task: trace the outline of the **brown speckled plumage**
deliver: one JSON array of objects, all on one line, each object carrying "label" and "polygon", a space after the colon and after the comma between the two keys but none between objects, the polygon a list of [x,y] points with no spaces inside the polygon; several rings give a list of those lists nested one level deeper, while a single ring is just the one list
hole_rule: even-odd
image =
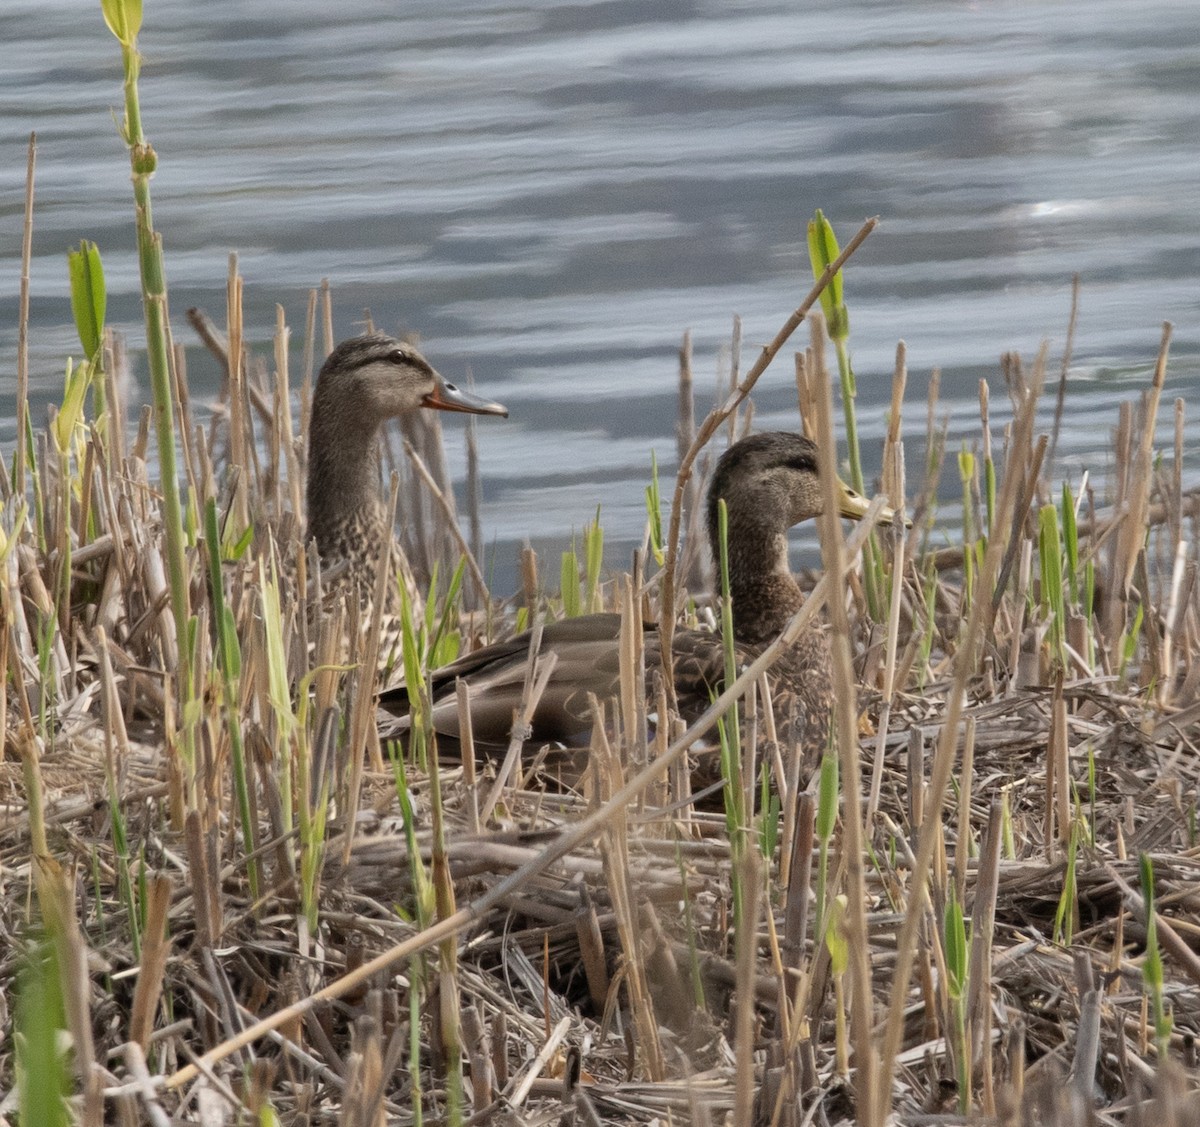
[{"label": "brown speckled plumage", "polygon": [[[800,435],[773,431],[742,439],[721,455],[708,490],[707,529],[714,559],[718,551],[717,501],[724,498],[728,515],[727,541],[734,630],[740,665],[748,664],[780,632],[805,598],[788,566],[787,529],[820,513],[822,507],[815,446]],[[553,652],[558,660],[534,718],[530,743],[580,744],[590,732],[589,692],[603,699],[617,692],[619,615],[596,614],[549,624],[543,631],[541,653]],[[454,739],[459,732],[453,682],[464,677],[471,685],[473,737],[477,748],[491,752],[506,747],[514,708],[521,702],[530,637],[527,633],[468,655],[434,674],[434,725],[440,734]],[[832,693],[829,649],[823,626],[814,625],[776,662],[768,676],[779,739],[798,745],[808,759],[824,748]],[[674,676],[681,715],[690,720],[702,713],[724,680],[724,659],[719,635],[685,629],[673,635]],[[384,730],[399,731],[406,727],[407,697],[402,687],[384,693],[380,705],[399,719]],[[644,637],[647,670],[661,668],[658,630],[648,627]],[[866,506],[864,501],[843,485],[841,505],[843,516],[861,516]]]},{"label": "brown speckled plumage", "polygon": [[[327,357],[318,377],[311,410],[307,484],[308,533],[315,539],[323,566],[341,574],[334,586],[357,585],[360,591],[371,589],[380,552],[394,532],[388,527],[381,493],[379,435],[383,420],[425,407],[481,414],[508,414],[503,407],[462,392],[444,380],[414,347],[384,334],[367,334],[344,341]],[[415,588],[405,557],[396,543],[393,558],[415,597]]]}]

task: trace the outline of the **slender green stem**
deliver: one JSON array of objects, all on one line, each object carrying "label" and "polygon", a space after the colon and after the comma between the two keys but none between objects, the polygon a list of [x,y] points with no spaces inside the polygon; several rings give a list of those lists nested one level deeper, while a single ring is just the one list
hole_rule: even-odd
[{"label": "slender green stem", "polygon": [[[176,628],[177,645],[175,655],[180,716],[186,718],[192,711],[186,706],[194,697],[190,653],[186,641],[190,614],[182,510],[178,480],[174,422],[173,397],[170,374],[167,298],[161,238],[153,229],[150,183],[158,158],[143,134],[138,88],[140,58],[136,42],[141,20],[141,4],[108,0],[103,4],[106,21],[122,45],[125,113],[122,133],[130,151],[139,262],[147,340],[147,356],[153,396],[152,416],[155,426],[159,458],[171,606]],[[183,745],[190,771],[194,765],[193,724],[184,719]]]}]

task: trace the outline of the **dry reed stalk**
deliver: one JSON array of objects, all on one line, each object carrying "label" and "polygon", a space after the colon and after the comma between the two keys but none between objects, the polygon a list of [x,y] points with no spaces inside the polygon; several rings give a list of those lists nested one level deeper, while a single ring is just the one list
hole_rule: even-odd
[{"label": "dry reed stalk", "polygon": [[277,443],[281,447],[287,471],[289,494],[293,514],[302,513],[301,486],[303,478],[295,440],[292,417],[288,347],[290,332],[285,320],[283,307],[277,304],[275,332],[273,337],[275,372],[275,400],[276,404],[275,421],[281,440]]},{"label": "dry reed stalk", "polygon": [[141,962],[130,1010],[128,1039],[138,1045],[144,1052],[149,1049],[155,1014],[161,996],[171,944],[167,928],[167,922],[173,883],[164,873],[149,882],[144,935]]},{"label": "dry reed stalk", "polygon": [[[840,687],[833,697],[833,724],[843,790],[841,861],[845,866],[845,885],[848,904],[845,917],[846,933],[850,953],[851,1035],[854,1044],[856,1105],[859,1121],[867,1127],[881,1127],[887,1112],[876,1077],[879,1064],[872,1038],[874,1001],[866,910],[867,899],[862,850],[869,837],[864,821],[861,768],[857,728],[857,695],[845,598],[835,596],[828,601],[833,682]],[[843,542],[836,495],[837,465],[829,378],[824,378],[823,341],[814,339],[817,377],[814,382],[818,455],[823,499],[822,514],[818,517],[824,576],[831,577],[835,593],[843,590],[850,563]]]},{"label": "dry reed stalk", "polygon": [[13,490],[18,497],[25,497],[28,451],[26,446],[29,415],[29,361],[28,346],[34,191],[37,147],[36,134],[31,131],[28,148],[24,199],[18,308],[17,341],[16,423],[17,441]]},{"label": "dry reed stalk", "polygon": [[318,301],[320,322],[322,335],[322,351],[321,355],[326,356],[333,351],[336,344],[333,328],[332,303],[332,295],[331,288],[328,278],[323,278],[320,284]]},{"label": "dry reed stalk", "polygon": [[[477,421],[474,416],[468,414],[465,432],[466,464],[466,489],[469,536],[470,558],[476,561],[482,560],[484,552],[482,521],[483,488],[479,464]],[[483,588],[475,592],[475,600],[468,605],[473,609],[490,606],[490,599]]]},{"label": "dry reed stalk", "polygon": [[460,742],[464,772],[464,785],[467,808],[467,827],[469,833],[477,835],[481,832],[482,824],[480,816],[479,797],[476,779],[476,756],[473,734],[473,725],[470,698],[470,684],[462,679],[457,679],[455,686]]},{"label": "dry reed stalk", "polygon": [[755,849],[743,850],[738,863],[742,870],[738,878],[740,885],[747,893],[743,918],[735,936],[737,981],[734,1039],[735,1065],[735,1090],[734,1123],[747,1124],[754,1122],[754,1104],[756,1092],[754,1060],[755,992],[754,988],[759,920],[762,900],[762,864]]},{"label": "dry reed stalk", "polygon": [[1080,289],[1080,274],[1075,274],[1072,279],[1071,300],[1057,392],[1054,411],[1052,432],[1049,448],[1049,464],[1054,465],[1065,404],[1067,385],[1077,326]]},{"label": "dry reed stalk", "polygon": [[[695,438],[696,428],[692,338],[691,331],[687,329],[683,336],[678,355],[679,361],[676,430],[676,462],[682,464]],[[690,589],[698,589],[703,583],[703,560],[700,552],[691,552],[688,556],[683,574],[683,584]],[[699,481],[690,478],[684,493],[684,503],[689,513],[696,513],[702,506],[702,501]]]},{"label": "dry reed stalk", "polygon": [[[348,717],[350,760],[350,771],[347,799],[348,812],[358,810],[364,762],[368,730],[374,722],[374,703],[373,680],[378,665],[382,622],[391,576],[391,544],[389,538],[385,538],[374,578],[369,624],[364,637],[352,628],[351,637],[362,637],[362,649],[358,668],[351,674],[353,686]],[[386,527],[393,527],[400,481],[393,472],[386,510]],[[354,835],[354,820],[352,816],[347,820],[342,859],[348,858]],[[376,741],[372,745],[372,770],[382,771],[383,766]]]},{"label": "dry reed stalk", "polygon": [[977,1047],[977,1061],[983,1072],[981,1084],[984,1114],[995,1114],[993,1056],[991,1051],[993,1014],[990,1000],[993,995],[992,967],[1002,832],[1000,803],[993,801],[990,806],[976,875],[975,894],[971,917],[971,945],[968,970],[969,990],[967,1013],[972,1044]]},{"label": "dry reed stalk", "polygon": [[955,838],[954,887],[957,902],[961,905],[966,903],[967,870],[972,851],[971,802],[973,793],[976,726],[976,716],[968,715],[965,720],[959,784],[959,797]]},{"label": "dry reed stalk", "polygon": [[480,820],[487,823],[504,792],[520,766],[520,756],[527,733],[531,728],[533,716],[557,663],[557,654],[550,652],[544,655],[540,654],[543,621],[539,615],[532,628],[528,660],[520,707],[515,713],[511,739],[504,759],[480,811]]},{"label": "dry reed stalk", "polygon": [[476,589],[486,604],[492,598],[476,558],[459,528],[452,492],[439,483],[407,438],[402,445],[410,464],[416,471],[444,518],[443,527],[448,530],[456,546],[461,558],[465,560]]},{"label": "dry reed stalk", "polygon": [[[622,979],[625,986],[631,1018],[637,1031],[637,1043],[644,1069],[654,1083],[666,1078],[666,1068],[640,940],[641,933],[629,869],[628,815],[625,806],[612,806],[610,796],[621,789],[624,779],[620,758],[609,742],[602,723],[594,726],[591,759],[598,799],[610,808],[610,816],[599,838],[600,851],[604,866],[604,881],[613,907],[622,954]],[[601,715],[599,703],[591,697],[592,712]]]},{"label": "dry reed stalk", "polygon": [[[897,685],[904,682],[897,678],[897,657],[904,578],[907,561],[903,522],[906,518],[904,449],[899,436],[900,426],[894,385],[893,405],[894,437],[890,426],[885,449],[891,456],[885,455],[885,492],[896,516],[891,529],[891,557],[892,583],[888,606],[880,715],[878,723],[878,737],[872,769],[865,823],[868,827],[875,823],[883,784],[885,747]],[[897,383],[902,380],[902,359],[898,352],[897,365]]]}]

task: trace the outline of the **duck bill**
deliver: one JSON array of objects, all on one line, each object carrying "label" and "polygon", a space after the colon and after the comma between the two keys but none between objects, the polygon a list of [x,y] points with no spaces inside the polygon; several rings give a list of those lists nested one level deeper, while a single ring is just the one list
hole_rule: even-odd
[{"label": "duck bill", "polygon": [[487,400],[464,391],[440,378],[436,383],[434,390],[424,397],[423,403],[425,407],[449,411],[486,415],[508,416],[507,408],[498,403]]},{"label": "duck bill", "polygon": [[[838,498],[839,514],[843,517],[860,521],[866,514],[870,506],[870,501],[859,494],[849,486],[839,479],[836,486]],[[894,510],[885,506],[880,511],[880,521],[896,523],[896,514]],[[912,522],[905,520],[905,526],[909,526]]]}]

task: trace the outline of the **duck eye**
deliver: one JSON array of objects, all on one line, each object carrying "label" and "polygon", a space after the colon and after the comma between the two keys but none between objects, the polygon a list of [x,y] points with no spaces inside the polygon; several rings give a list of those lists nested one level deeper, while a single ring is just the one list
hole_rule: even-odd
[{"label": "duck eye", "polygon": [[408,362],[408,357],[402,349],[396,349],[391,352],[388,358],[393,364],[402,365]]}]

